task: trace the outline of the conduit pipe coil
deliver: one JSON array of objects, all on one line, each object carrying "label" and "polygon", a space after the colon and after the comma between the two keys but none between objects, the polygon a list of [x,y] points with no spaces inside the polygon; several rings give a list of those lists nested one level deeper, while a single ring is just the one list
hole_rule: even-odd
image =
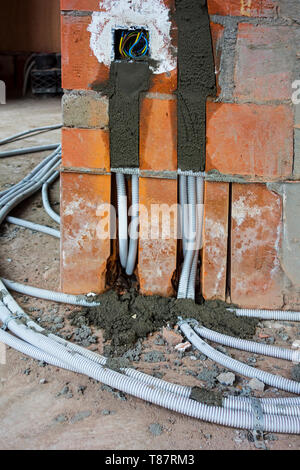
[{"label": "conduit pipe coil", "polygon": [[195,331],[202,337],[211,341],[233,348],[241,350],[263,355],[295,362],[295,363],[300,362],[300,351],[283,348],[256,342],[233,337],[219,333],[201,326],[197,326],[199,327],[195,327]]},{"label": "conduit pipe coil", "polygon": [[264,383],[276,388],[300,395],[300,382],[297,382],[255,368],[229,357],[213,348],[201,339],[190,326],[186,320],[180,320],[179,325],[181,330],[187,338],[196,348],[198,350],[217,363],[244,376],[258,379]]},{"label": "conduit pipe coil", "polygon": [[[119,390],[152,403],[183,414],[205,420],[205,421],[247,429],[254,429],[254,418],[253,414],[221,407],[207,406],[187,398],[157,389],[109,369],[103,367],[95,363],[84,358],[80,355],[73,352],[71,353],[48,338],[40,334],[28,329],[25,325],[19,324],[13,319],[6,315],[0,309],[0,318],[3,323],[7,325],[10,330],[27,342],[73,367],[80,373],[82,373],[94,379]],[[272,432],[279,430],[279,432],[300,433],[300,420],[291,416],[282,416],[264,415],[264,427],[265,431]]]}]

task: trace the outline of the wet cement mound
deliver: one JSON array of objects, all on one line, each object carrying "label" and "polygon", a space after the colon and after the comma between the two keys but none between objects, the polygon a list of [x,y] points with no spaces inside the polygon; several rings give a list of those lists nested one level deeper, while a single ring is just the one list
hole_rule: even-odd
[{"label": "wet cement mound", "polygon": [[172,326],[176,324],[179,317],[196,319],[201,324],[216,331],[241,338],[248,339],[252,338],[255,332],[258,320],[238,317],[234,313],[227,310],[229,305],[220,301],[209,301],[202,304],[197,304],[192,300],[168,298],[156,296],[141,296],[135,289],[131,289],[121,295],[112,289],[97,298],[101,304],[98,308],[89,308],[74,312],[70,316],[71,324],[78,326],[86,325],[97,327],[104,330],[104,340],[110,343],[105,348],[105,354],[111,356],[120,356],[133,347],[140,338],[145,338],[149,334],[157,331],[168,323]]}]

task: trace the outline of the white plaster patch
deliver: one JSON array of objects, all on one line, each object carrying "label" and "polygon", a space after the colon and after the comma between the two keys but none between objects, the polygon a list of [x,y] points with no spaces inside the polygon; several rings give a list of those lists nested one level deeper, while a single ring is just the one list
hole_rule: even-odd
[{"label": "white plaster patch", "polygon": [[75,199],[68,203],[64,210],[64,214],[65,216],[69,216],[72,215],[80,210],[80,206],[83,205],[84,207],[85,203],[85,202],[83,198],[80,198],[75,200]]},{"label": "white plaster patch", "polygon": [[207,218],[205,221],[205,229],[206,233],[208,231],[209,233],[209,237],[207,238],[222,239],[226,236],[225,232],[224,225],[212,219]]},{"label": "white plaster patch", "polygon": [[252,218],[256,218],[260,216],[261,216],[261,212],[262,212],[260,207],[254,205],[252,206],[247,204],[245,196],[241,196],[239,199],[232,204],[232,216],[235,221],[239,227],[242,223],[243,223],[246,217],[247,216]]},{"label": "white plaster patch", "polygon": [[169,72],[175,69],[177,65],[176,60],[172,51],[173,46],[171,40],[171,22],[169,18],[169,9],[163,4],[162,0],[129,0],[100,0],[99,6],[107,11],[94,12],[92,16],[92,21],[87,30],[91,33],[90,46],[92,51],[100,63],[102,63],[109,67],[114,58],[113,55],[113,30],[118,29],[125,29],[133,27],[141,27],[147,29],[150,34],[150,50],[151,58],[157,62],[157,68],[152,68],[153,73],[158,74]]}]

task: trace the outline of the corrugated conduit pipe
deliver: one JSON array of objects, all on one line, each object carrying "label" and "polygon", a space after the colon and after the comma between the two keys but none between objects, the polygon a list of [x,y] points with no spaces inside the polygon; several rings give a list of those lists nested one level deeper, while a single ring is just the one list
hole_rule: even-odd
[{"label": "corrugated conduit pipe", "polygon": [[52,183],[57,179],[59,175],[59,171],[57,171],[50,177],[49,177],[47,181],[43,184],[42,189],[42,197],[43,205],[45,210],[49,216],[51,218],[56,222],[57,222],[59,225],[61,221],[60,217],[52,208],[49,201],[48,190]]},{"label": "corrugated conduit pipe", "polygon": [[125,177],[124,174],[118,173],[116,174],[117,190],[118,219],[118,228],[119,250],[119,254],[121,265],[125,270],[128,256],[128,217],[127,198]]},{"label": "corrugated conduit pipe", "polygon": [[78,296],[69,294],[65,294],[48,290],[38,288],[21,284],[1,278],[1,281],[10,289],[21,294],[39,298],[53,302],[64,303],[72,305],[76,305],[84,307],[94,307],[99,306],[99,302],[88,301],[85,296]]},{"label": "corrugated conduit pipe", "polygon": [[[196,233],[197,229],[196,216],[196,198],[195,177],[191,176],[188,176],[188,207],[189,213],[188,220],[189,222],[188,227],[188,231],[186,247],[186,254],[185,256],[179,283],[177,299],[182,299],[187,298],[188,285],[191,271],[192,263],[194,258],[195,250]],[[180,179],[180,183],[182,185],[184,180]],[[185,231],[187,227],[183,227],[183,234]]]},{"label": "corrugated conduit pipe", "polygon": [[243,317],[247,317],[258,318],[266,320],[289,321],[300,321],[300,312],[286,311],[271,311],[265,310],[243,309],[236,309],[235,312],[237,316]]},{"label": "corrugated conduit pipe", "polygon": [[[222,407],[208,406],[187,398],[157,389],[119,373],[103,367],[73,352],[69,352],[63,347],[46,337],[29,329],[24,325],[11,318],[8,313],[6,314],[0,309],[0,320],[15,334],[33,346],[53,356],[77,370],[77,372],[85,374],[94,379],[119,390],[152,403],[183,414],[210,422],[246,429],[254,429],[254,418],[253,414]],[[264,425],[265,431],[271,432],[280,431],[278,432],[296,433],[300,433],[300,420],[291,416],[284,416],[264,415]]]},{"label": "corrugated conduit pipe", "polygon": [[196,236],[196,244],[195,251],[190,273],[188,284],[187,294],[187,298],[190,299],[195,300],[195,291],[196,279],[198,263],[200,249],[202,248],[202,241],[203,219],[204,212],[203,214],[204,190],[204,179],[201,177],[196,177],[196,195],[197,199],[196,212],[196,221],[197,225]]},{"label": "corrugated conduit pipe", "polygon": [[129,250],[128,247],[128,217],[127,196],[125,176],[123,173],[116,173],[118,209],[119,254],[121,266],[125,269],[127,275],[131,275],[133,274],[136,262],[138,245],[138,235],[139,213],[139,176],[134,174],[131,176],[132,186],[132,192],[131,221],[129,235]]},{"label": "corrugated conduit pipe", "polygon": [[6,138],[0,140],[0,146],[6,144],[10,143],[16,140],[19,140],[22,136],[23,138],[25,137],[34,134],[38,134],[46,131],[50,131],[60,129],[62,126],[62,124],[58,124],[54,125],[46,126],[35,128],[18,133]]},{"label": "corrugated conduit pipe", "polygon": [[49,227],[38,224],[36,224],[26,220],[8,216],[6,219],[6,221],[12,224],[23,227],[28,229],[46,234],[54,237],[60,239],[60,231],[57,230]]},{"label": "corrugated conduit pipe", "polygon": [[20,187],[25,185],[28,181],[33,179],[42,168],[53,158],[54,154],[58,154],[60,150],[60,146],[59,146],[54,153],[51,154],[40,162],[32,171],[23,178],[20,182],[15,185],[14,185],[7,189],[0,192],[0,201],[3,196],[14,193],[16,189]]},{"label": "corrugated conduit pipe", "polygon": [[[4,301],[15,315],[23,317],[26,321],[27,326],[33,330],[42,333],[65,347],[69,350],[75,351],[87,358],[101,365],[105,365],[108,359],[98,354],[73,343],[71,343],[53,334],[48,332],[30,319],[14,300],[2,284],[2,291],[4,294]],[[160,389],[177,394],[184,397],[189,398],[192,390],[192,388],[171,383],[156,378],[130,368],[122,368],[122,372],[128,376]],[[285,414],[295,416],[300,413],[300,398],[272,398],[270,399],[261,399],[262,403],[269,406],[265,406],[266,413],[273,414]],[[241,400],[251,404],[251,399],[240,397],[231,397],[224,399],[223,406],[232,408],[236,404],[237,409],[240,409],[237,403]],[[299,409],[293,409],[298,406]]]},{"label": "corrugated conduit pipe", "polygon": [[270,386],[300,395],[300,383],[284,378],[284,377],[275,375],[255,368],[229,357],[213,348],[200,338],[191,327],[186,320],[181,320],[179,324],[181,330],[187,338],[196,348],[199,351],[217,363],[246,377],[255,378]]},{"label": "corrugated conduit pipe", "polygon": [[300,351],[283,348],[256,342],[233,337],[219,333],[201,326],[199,326],[194,329],[200,336],[213,342],[221,344],[228,347],[263,355],[285,360],[292,361],[297,363],[300,362]]},{"label": "corrugated conduit pipe", "polygon": [[139,179],[138,175],[132,175],[132,194],[131,221],[130,225],[129,238],[130,238],[128,255],[126,266],[126,274],[131,276],[133,274],[136,262],[137,257],[138,243],[138,236],[139,214]]}]

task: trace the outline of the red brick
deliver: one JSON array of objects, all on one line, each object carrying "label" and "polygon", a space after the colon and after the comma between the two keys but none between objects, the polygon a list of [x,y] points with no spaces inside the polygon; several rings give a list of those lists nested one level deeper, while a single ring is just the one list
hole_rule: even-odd
[{"label": "red brick", "polygon": [[[167,228],[163,220],[159,217],[150,224],[150,220],[152,205],[165,204],[163,211],[166,215],[169,207],[177,204],[177,180],[170,180],[140,178],[140,205],[146,209],[147,215],[141,210],[140,220],[141,234],[139,245],[138,273],[140,282],[141,292],[147,295],[159,295],[168,296],[174,294],[172,283],[172,278],[176,268],[177,240],[173,229],[177,223],[177,213],[172,215],[173,219],[172,229],[168,238],[164,239],[163,230]],[[144,170],[177,170],[177,112],[176,101],[172,95],[167,100],[167,97],[143,98],[141,110],[140,151],[140,167]],[[157,230],[156,238],[151,231]]]},{"label": "red brick", "polygon": [[65,10],[66,11],[70,10],[81,11],[105,11],[103,7],[101,9],[100,6],[100,0],[61,0],[61,10]]},{"label": "red brick", "polygon": [[215,65],[215,69],[217,85],[217,94],[219,95],[221,90],[219,82],[219,76],[221,69],[221,65],[222,45],[222,41],[224,33],[224,27],[221,25],[214,23],[210,23],[213,46]]},{"label": "red brick", "polygon": [[227,259],[228,227],[229,205],[229,183],[219,183],[205,182],[205,198],[204,217],[203,240],[202,271],[202,294],[206,300],[210,300],[219,299],[225,301],[226,297]]},{"label": "red brick", "polygon": [[142,100],[140,116],[140,168],[144,170],[177,170],[177,101],[175,97],[170,95],[168,98],[145,98]]},{"label": "red brick", "polygon": [[[100,8],[100,0],[60,0],[61,2],[61,10],[66,10],[66,11],[70,10],[81,11],[105,11],[105,10],[102,5]],[[175,0],[163,0],[165,5],[170,8],[174,9],[175,5]]]},{"label": "red brick", "polygon": [[290,27],[286,26],[272,26],[245,24],[239,24],[236,52],[235,77],[235,89],[234,96],[240,100],[253,101],[263,101],[286,100],[291,99],[291,85],[293,77],[294,41]]},{"label": "red brick", "polygon": [[175,92],[177,89],[177,68],[173,70],[172,71],[160,74],[152,74],[150,78],[150,83],[149,92],[156,93],[167,93],[167,94]]},{"label": "red brick", "polygon": [[208,6],[209,14],[225,15],[236,16],[259,17],[269,17],[274,16],[276,11],[276,7],[275,3],[271,0],[208,0]]},{"label": "red brick", "polygon": [[207,152],[206,171],[215,170],[225,174],[236,174],[254,176],[262,176],[268,179],[288,176],[292,173],[293,157],[293,113],[292,108],[286,105],[280,105],[276,106],[268,105],[215,103],[210,101],[207,106]]},{"label": "red brick", "polygon": [[98,237],[97,232],[99,225],[101,214],[96,211],[100,210],[102,204],[110,203],[111,181],[111,176],[88,175],[68,173],[61,173],[61,210],[62,218],[61,241],[61,288],[63,292],[73,294],[85,294],[90,292],[101,293],[105,288],[106,266],[110,253],[110,238],[103,240]]},{"label": "red brick", "polygon": [[82,17],[76,16],[62,15],[62,80],[64,89],[80,89],[82,90],[91,89],[94,85],[101,84],[109,79],[109,68],[102,64],[100,64],[90,48],[90,34],[87,29],[91,21],[91,16],[86,16]]},{"label": "red brick", "polygon": [[164,204],[163,213],[167,216],[169,207],[177,204],[177,180],[166,180],[147,178],[140,178],[140,218],[141,234],[139,244],[138,274],[141,292],[146,295],[154,295],[169,296],[174,294],[172,283],[172,278],[176,269],[177,247],[177,234],[174,227],[177,227],[177,211],[171,215],[171,229],[169,235],[166,235],[166,225],[162,217],[157,217],[156,221],[150,218],[153,205]]},{"label": "red brick", "polygon": [[273,309],[281,308],[283,304],[282,281],[282,273],[280,265],[280,251],[282,231],[282,202],[280,196],[268,190],[264,184],[233,184],[232,191],[232,220],[231,273],[231,298],[232,302],[242,307]]},{"label": "red brick", "polygon": [[63,128],[62,133],[62,164],[66,167],[74,167],[96,169],[103,169],[110,172],[109,132],[99,129],[85,129]]}]

